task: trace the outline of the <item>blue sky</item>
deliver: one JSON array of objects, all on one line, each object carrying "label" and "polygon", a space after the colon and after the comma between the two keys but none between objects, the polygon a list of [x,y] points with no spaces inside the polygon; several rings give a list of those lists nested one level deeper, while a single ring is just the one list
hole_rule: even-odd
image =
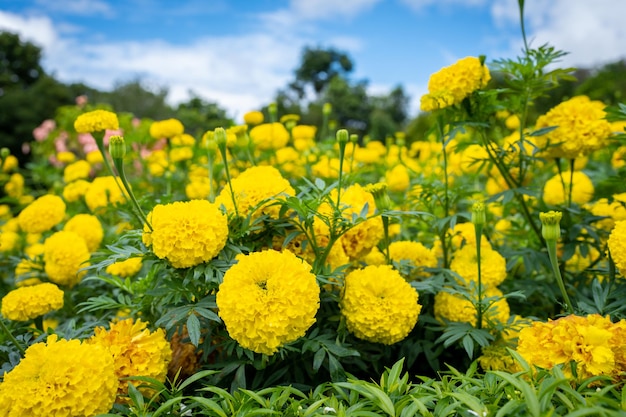
[{"label": "blue sky", "polygon": [[[277,90],[292,80],[303,46],[335,47],[348,53],[355,63],[354,80],[368,79],[371,94],[383,94],[401,84],[412,98],[411,114],[417,113],[419,98],[426,90],[430,74],[468,55],[486,55],[488,60],[516,57],[521,45],[517,0],[166,0],[0,0],[0,30],[9,30],[42,47],[44,68],[64,82],[82,82],[103,89],[110,89],[117,83],[141,77],[147,85],[169,88],[168,100],[173,104],[187,99],[190,91],[227,109],[231,117],[240,120],[244,112],[259,108],[271,101]],[[562,65],[593,66],[626,57],[626,26],[622,23],[626,12],[626,0],[526,0],[526,21],[529,40],[537,46],[546,42],[569,53]]]}]

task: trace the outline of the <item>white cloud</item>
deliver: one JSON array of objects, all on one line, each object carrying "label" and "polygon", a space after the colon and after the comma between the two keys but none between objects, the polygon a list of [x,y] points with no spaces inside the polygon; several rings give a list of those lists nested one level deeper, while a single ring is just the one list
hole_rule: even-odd
[{"label": "white cloud", "polygon": [[344,0],[340,1],[334,0],[290,0],[290,9],[296,17],[302,20],[312,20],[332,18],[335,19],[338,17],[351,18],[359,14],[372,8],[372,7],[381,0]]},{"label": "white cloud", "polygon": [[7,12],[0,11],[0,30],[6,31],[18,34],[22,40],[31,42],[45,49],[53,48],[58,39],[58,37],[51,20],[45,16],[23,16]]},{"label": "white cloud", "polygon": [[56,0],[52,1],[48,0],[37,0],[36,2],[38,7],[47,11],[53,11],[82,16],[96,15],[110,17],[114,16],[114,9],[107,3],[100,0]]},{"label": "white cloud", "polygon": [[427,8],[432,6],[436,6],[440,8],[461,7],[472,7],[484,5],[488,0],[398,0],[413,10],[419,12]]},{"label": "white cloud", "polygon": [[[626,57],[626,27],[622,19],[626,14],[626,1],[596,0],[592,2],[587,0],[546,0],[526,2],[525,21],[528,41],[535,47],[548,43],[558,49],[569,53],[558,65],[586,67],[612,62]],[[501,2],[495,1],[492,7],[492,16],[499,25],[519,25],[519,13],[516,2]],[[521,40],[511,42],[515,54],[519,53]]]}]

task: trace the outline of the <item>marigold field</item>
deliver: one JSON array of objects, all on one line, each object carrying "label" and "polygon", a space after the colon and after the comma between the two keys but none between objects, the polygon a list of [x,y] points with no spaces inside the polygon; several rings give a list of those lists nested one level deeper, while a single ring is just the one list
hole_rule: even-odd
[{"label": "marigold field", "polygon": [[42,121],[37,141],[30,141],[31,161],[24,165],[5,148],[0,153],[0,296],[0,415],[7,416],[315,416],[626,416],[626,231],[626,104],[611,106],[585,96],[568,97],[544,114],[531,118],[533,104],[573,72],[557,65],[564,53],[549,45],[525,46],[516,59],[466,57],[432,75],[420,107],[430,122],[425,135],[409,142],[402,131],[389,138],[360,137],[332,123],[333,107],[326,105],[323,126],[300,124],[300,115],[280,114],[275,106],[247,113],[239,125],[218,127],[194,138],[178,119],[143,120],[96,103],[60,108],[56,120]]}]

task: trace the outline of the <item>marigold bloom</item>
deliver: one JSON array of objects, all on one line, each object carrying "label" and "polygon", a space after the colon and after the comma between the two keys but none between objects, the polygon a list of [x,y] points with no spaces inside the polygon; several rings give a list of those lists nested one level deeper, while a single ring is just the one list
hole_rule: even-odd
[{"label": "marigold bloom", "polygon": [[473,92],[481,88],[485,87],[491,78],[489,70],[477,57],[466,57],[432,75],[429,80],[428,85],[429,93],[421,97],[421,111],[431,111],[451,106],[459,103]]},{"label": "marigold bloom", "polygon": [[55,195],[48,194],[40,197],[35,200],[21,211],[17,218],[21,229],[28,233],[41,233],[51,229],[62,221],[65,216],[66,206],[62,199]]},{"label": "marigold bloom", "polygon": [[289,133],[283,124],[277,122],[275,123],[266,123],[255,126],[250,131],[249,135],[256,148],[260,150],[275,150],[286,146],[290,138]]},{"label": "marigold bloom", "polygon": [[[454,322],[465,322],[476,326],[477,322],[477,311],[473,302],[460,295],[452,294],[446,291],[442,291],[435,295],[434,304],[434,310],[435,318],[439,320],[446,320]],[[502,292],[495,287],[488,287],[483,292],[483,297],[502,297],[490,306],[487,310],[483,312],[483,326],[487,326],[490,321],[496,321],[502,323],[506,323],[510,316],[510,308],[508,303]],[[476,290],[472,296],[476,297]]]},{"label": "marigold bloom", "polygon": [[106,272],[110,274],[118,276],[123,278],[135,276],[141,269],[143,264],[142,262],[142,258],[138,257],[134,257],[125,260],[116,262],[106,267]]},{"label": "marigold bloom", "polygon": [[104,110],[96,110],[88,112],[82,114],[77,117],[74,123],[74,127],[77,133],[87,133],[98,132],[108,130],[119,130],[119,122],[116,114],[112,112]]},{"label": "marigold bloom", "polygon": [[[366,255],[370,250],[380,242],[384,234],[382,218],[379,216],[368,219],[351,228],[340,239],[346,253],[351,259],[358,259],[362,256]],[[374,216],[376,209],[376,205],[373,195],[358,184],[354,184],[343,191],[340,196],[340,203],[343,217],[351,221],[354,215],[360,216],[367,204],[367,211],[364,216]],[[337,198],[337,194],[335,190],[330,197],[334,200]]]},{"label": "marigold bloom", "polygon": [[[599,375],[617,376],[625,370],[622,363],[616,362],[616,352],[621,360],[623,351],[623,329],[626,321],[622,320],[618,323],[612,323],[608,316],[604,317],[597,314],[593,314],[585,317],[572,315],[548,322],[535,322],[520,331],[517,351],[528,362],[539,367],[549,369],[557,365],[567,365],[572,361],[576,366],[576,374],[580,380]],[[570,366],[564,366],[563,370],[566,375],[571,376]]]},{"label": "marigold bloom", "polygon": [[626,193],[614,194],[612,203],[606,198],[600,198],[585,205],[585,208],[591,212],[595,216],[604,216],[606,218],[593,222],[598,228],[610,231],[614,226],[616,221],[622,220],[626,220],[626,208],[623,203],[626,203]]},{"label": "marigold bloom", "polygon": [[409,172],[406,166],[402,164],[397,164],[390,170],[386,172],[385,176],[385,180],[388,185],[388,187],[391,191],[402,192],[407,190],[410,186],[410,179]]},{"label": "marigold bloom", "polygon": [[[506,260],[502,255],[489,247],[481,247],[481,281],[482,285],[495,287],[503,282],[507,276],[506,267]],[[458,274],[467,286],[471,282],[478,283],[478,260],[475,246],[466,245],[456,251],[450,265],[450,269]]]},{"label": "marigold bloom", "polygon": [[[274,203],[282,198],[295,195],[295,191],[288,181],[281,174],[277,169],[272,166],[255,166],[245,170],[231,181],[232,187],[237,205],[237,209],[240,216],[245,216],[253,212],[253,218],[262,214],[266,214],[273,218],[278,218],[280,207]],[[217,197],[216,202],[217,205],[224,205],[229,213],[235,213],[232,196],[229,186],[225,186]]]},{"label": "marigold bloom", "polygon": [[79,179],[84,179],[88,178],[91,171],[91,164],[84,160],[80,160],[68,165],[64,169],[64,182],[67,184]]},{"label": "marigold bloom", "polygon": [[122,187],[121,181],[115,177],[111,176],[104,176],[95,178],[85,193],[84,197],[86,203],[90,210],[95,212],[100,208],[108,206],[109,204],[114,205],[125,202],[126,200],[126,192],[122,193],[120,187]]},{"label": "marigold bloom", "polygon": [[490,345],[482,349],[482,354],[478,359],[479,364],[484,371],[504,371],[512,373],[518,372],[522,370],[520,365],[509,352],[505,346],[495,345]]},{"label": "marigold bloom", "polygon": [[148,220],[152,226],[152,231],[145,225],[142,240],[147,246],[151,246],[152,250],[157,257],[168,260],[175,268],[187,268],[211,260],[224,248],[228,235],[228,219],[216,205],[206,200],[192,200],[187,202],[177,202],[155,206],[152,212],[148,214]]},{"label": "marigold bloom", "polygon": [[50,281],[60,285],[65,285],[71,287],[78,283],[84,274],[78,270],[89,265],[87,261],[91,258],[87,245],[82,237],[71,231],[59,231],[47,238],[44,243],[44,260],[45,264],[44,269]]},{"label": "marigold bloom", "polygon": [[626,220],[615,221],[615,225],[610,234],[608,240],[608,247],[612,258],[620,272],[624,276],[626,276]]},{"label": "marigold bloom", "polygon": [[264,119],[264,116],[262,112],[258,111],[249,111],[243,115],[243,119],[246,124],[251,125],[257,125],[263,123]]},{"label": "marigold bloom", "polygon": [[0,252],[10,252],[18,249],[20,241],[20,236],[18,233],[11,231],[4,231],[0,233]]},{"label": "marigold bloom", "polygon": [[408,261],[412,270],[410,276],[411,278],[416,279],[423,278],[429,276],[428,272],[423,271],[423,268],[432,268],[436,267],[438,262],[436,257],[431,250],[419,242],[411,241],[394,241],[389,246],[389,250],[390,258],[396,262]]},{"label": "marigold bloom", "polygon": [[63,190],[62,194],[65,201],[69,203],[75,202],[79,200],[84,197],[91,184],[91,183],[85,180],[78,179],[66,185]]},{"label": "marigold bloom", "polygon": [[168,138],[172,138],[176,136],[184,134],[184,125],[177,119],[171,118],[165,120],[159,121],[155,121],[150,125],[149,132],[151,137],[155,139]]},{"label": "marigold bloom", "polygon": [[4,375],[4,380],[0,385],[0,414],[9,417],[27,416],[32,417],[65,416],[93,416],[108,412],[113,406],[119,382],[114,371],[113,358],[107,350],[99,346],[82,343],[78,340],[59,340],[56,335],[50,335],[45,343],[36,343],[26,350],[25,356],[15,368]]},{"label": "marigold bloom", "polygon": [[347,329],[358,338],[372,342],[390,345],[405,339],[415,325],[422,307],[418,302],[418,293],[398,272],[388,265],[376,266],[372,265],[350,272],[345,278],[345,284],[341,304],[342,315],[346,318]]},{"label": "marigold bloom", "polygon": [[12,171],[18,168],[19,162],[17,158],[13,155],[8,155],[2,162],[2,172],[7,173]]},{"label": "marigold bloom", "polygon": [[[94,335],[88,340],[88,344],[102,346],[111,353],[114,362],[115,374],[119,379],[135,376],[151,377],[161,382],[165,381],[168,365],[172,355],[171,347],[165,336],[165,332],[160,328],[152,332],[147,328],[147,322],[143,322],[139,319],[135,322],[130,318],[110,324],[109,331],[102,327],[97,327],[94,331]],[[128,380],[120,381],[118,394],[125,395],[128,390]],[[134,385],[138,385],[138,381],[131,381]]]},{"label": "marigold bloom", "polygon": [[[561,205],[568,201],[570,193],[570,186],[572,187],[571,192],[571,198],[573,203],[580,204],[588,203],[593,197],[595,189],[591,180],[583,171],[574,171],[572,178],[571,171],[563,171],[562,176],[558,174],[546,181],[543,191],[543,199],[546,204],[553,205]],[[573,185],[570,185],[570,178],[573,179]],[[565,190],[562,184],[565,183]]]},{"label": "marigold bloom", "polygon": [[13,173],[10,177],[8,181],[4,184],[4,189],[6,193],[9,197],[16,198],[21,198],[24,193],[24,185],[25,181],[23,176],[19,173]]},{"label": "marigold bloom", "polygon": [[274,354],[278,348],[303,336],[308,328],[314,323],[320,300],[320,290],[315,276],[311,271],[311,266],[288,251],[279,252],[274,249],[237,256],[238,262],[227,271],[217,293],[217,303],[220,316],[224,322],[230,336],[242,346],[255,352],[270,355]]},{"label": "marigold bloom", "polygon": [[89,214],[77,214],[67,221],[62,230],[73,232],[82,237],[87,245],[89,252],[92,253],[98,249],[104,237],[104,231],[100,222],[96,216]]},{"label": "marigold bloom", "polygon": [[11,291],[2,298],[2,306],[1,311],[3,316],[11,320],[18,321],[24,321],[35,318],[59,309],[63,307],[64,301],[64,293],[56,285],[49,283],[42,283],[35,285],[21,287]]},{"label": "marigold bloom", "polygon": [[545,149],[545,155],[552,158],[558,158],[575,159],[581,156],[587,155],[596,150],[601,149],[607,145],[608,139],[612,132],[611,125],[606,119],[605,105],[599,101],[592,101],[586,96],[576,96],[558,105],[537,119],[536,125],[537,129],[556,126],[556,128],[545,135],[535,137],[537,145],[540,149]]}]

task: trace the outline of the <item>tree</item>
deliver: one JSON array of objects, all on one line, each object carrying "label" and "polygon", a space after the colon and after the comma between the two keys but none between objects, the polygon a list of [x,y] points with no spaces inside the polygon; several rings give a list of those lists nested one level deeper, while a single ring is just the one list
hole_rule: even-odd
[{"label": "tree", "polygon": [[176,117],[182,122],[185,127],[186,132],[197,138],[201,137],[207,130],[213,130],[218,127],[230,127],[234,122],[227,116],[227,112],[216,103],[206,101],[191,92],[192,97],[189,101],[179,104],[176,110]]},{"label": "tree", "polygon": [[41,49],[37,46],[29,42],[22,42],[17,34],[6,32],[0,32],[0,97],[8,90],[15,88],[26,88],[34,84],[38,79],[45,74],[40,64],[41,56]]},{"label": "tree", "polygon": [[335,77],[346,77],[353,69],[353,63],[349,56],[345,53],[332,48],[325,49],[320,47],[315,48],[305,47],[302,53],[301,65],[295,71],[295,81],[290,84],[289,88],[297,92],[301,99],[305,97],[307,86],[312,88],[316,95],[320,95],[330,84]]}]

